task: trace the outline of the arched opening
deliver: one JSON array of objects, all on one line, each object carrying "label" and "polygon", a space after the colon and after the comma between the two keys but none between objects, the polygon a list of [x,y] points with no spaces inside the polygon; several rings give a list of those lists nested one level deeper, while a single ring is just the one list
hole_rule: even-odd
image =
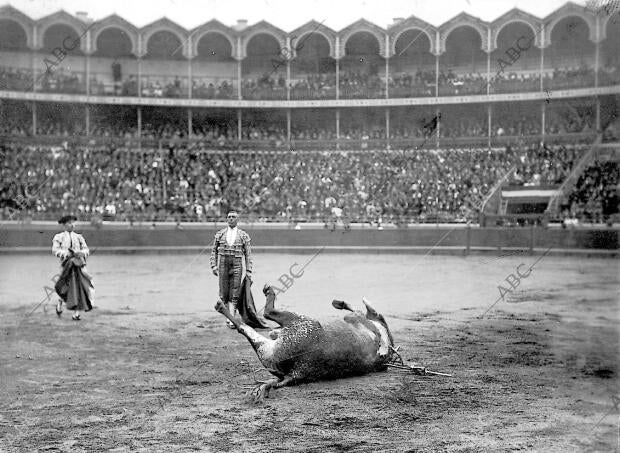
[{"label": "arched opening", "polygon": [[25,91],[32,88],[32,71],[26,60],[20,57],[19,53],[29,52],[26,33],[20,24],[12,20],[6,19],[0,19],[0,89],[5,90]]},{"label": "arched opening", "polygon": [[384,96],[385,84],[385,59],[379,55],[380,47],[377,37],[368,31],[359,31],[350,36],[347,40],[345,46],[345,54],[340,63],[340,97],[345,98],[376,98]]},{"label": "arched opening", "polygon": [[330,49],[329,43],[326,37],[318,33],[305,34],[300,39],[291,39],[291,45],[296,51],[296,57],[291,63],[291,99],[335,99],[336,87],[335,73],[336,61],[329,55]]},{"label": "arched opening", "polygon": [[497,37],[497,48],[491,53],[491,74],[492,80],[491,93],[498,93],[536,91],[540,91],[540,49],[535,46],[535,33],[528,24],[521,22],[512,22],[504,26],[500,31]]},{"label": "arched opening", "polygon": [[232,57],[232,47],[230,42],[225,36],[218,32],[209,32],[201,36],[197,44],[197,55],[192,61],[192,97],[207,99],[231,99],[235,97],[237,92],[236,79],[236,62]]},{"label": "arched opening", "polygon": [[90,64],[91,78],[90,82],[91,94],[97,95],[138,96],[137,60],[132,53],[132,42],[127,32],[117,27],[105,28],[96,38],[96,50],[91,57]]},{"label": "arched opening", "polygon": [[43,38],[43,47],[40,52],[51,53],[56,47],[64,50],[70,55],[84,55],[81,51],[81,39],[75,29],[68,25],[64,24],[54,24],[46,29]]},{"label": "arched opening", "polygon": [[179,63],[185,60],[183,53],[184,44],[177,35],[167,30],[160,30],[150,36],[147,43],[147,52],[142,64],[142,76],[141,85],[142,96],[149,97],[171,97],[176,98],[188,96],[189,90],[187,71],[178,69],[187,67]]},{"label": "arched opening", "polygon": [[594,65],[595,45],[589,39],[589,27],[583,18],[576,16],[568,16],[556,23],[551,32],[551,44],[545,49],[544,80],[545,89],[591,86],[594,84]]},{"label": "arched opening", "polygon": [[418,28],[405,30],[398,38],[395,44],[395,53],[390,62],[390,86],[389,95],[394,98],[403,97],[411,97],[434,96],[435,92],[435,58],[431,51],[431,44],[429,36]]},{"label": "arched opening", "polygon": [[601,42],[600,54],[599,85],[609,85],[620,84],[620,12],[618,12],[608,20],[606,30],[606,39]]},{"label": "arched opening", "polygon": [[26,32],[18,22],[8,19],[0,19],[0,52],[13,51],[28,51],[27,42],[27,37]]},{"label": "arched opening", "polygon": [[266,33],[259,33],[251,37],[247,45],[246,57],[242,62],[242,94],[244,99],[286,99],[286,72],[287,60],[290,56],[290,52],[281,49],[278,40],[273,35]]},{"label": "arched opening", "polygon": [[446,38],[446,50],[439,58],[439,95],[457,95],[478,93],[482,91],[486,92],[486,74],[487,58],[486,53],[481,50],[482,38],[477,29],[468,25],[462,25],[452,30]]},{"label": "arched opening", "polygon": [[81,38],[73,28],[65,24],[54,24],[45,30],[43,37],[43,46],[36,69],[37,90],[45,92],[53,92],[75,94],[84,94],[86,86],[83,54],[81,50]]}]

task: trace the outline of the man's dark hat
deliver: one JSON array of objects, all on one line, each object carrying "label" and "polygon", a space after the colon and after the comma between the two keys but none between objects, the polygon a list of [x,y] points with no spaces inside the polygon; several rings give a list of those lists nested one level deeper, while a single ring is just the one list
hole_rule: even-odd
[{"label": "man's dark hat", "polygon": [[68,222],[69,221],[76,221],[78,220],[77,217],[76,217],[72,215],[65,215],[58,220],[58,224],[64,224]]}]

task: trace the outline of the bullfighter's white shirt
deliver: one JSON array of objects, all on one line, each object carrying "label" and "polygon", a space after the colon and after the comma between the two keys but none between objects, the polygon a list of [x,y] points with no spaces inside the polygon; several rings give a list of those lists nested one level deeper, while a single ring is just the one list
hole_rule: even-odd
[{"label": "bullfighter's white shirt", "polygon": [[89,253],[88,247],[84,239],[79,233],[65,231],[64,232],[56,234],[53,239],[53,244],[52,253],[58,257],[63,258],[69,255],[69,247],[75,251],[79,251],[83,252],[85,257],[88,257]]},{"label": "bullfighter's white shirt", "polygon": [[236,239],[237,235],[237,227],[233,227],[233,228],[228,227],[226,234],[226,241],[229,246],[233,245]]}]

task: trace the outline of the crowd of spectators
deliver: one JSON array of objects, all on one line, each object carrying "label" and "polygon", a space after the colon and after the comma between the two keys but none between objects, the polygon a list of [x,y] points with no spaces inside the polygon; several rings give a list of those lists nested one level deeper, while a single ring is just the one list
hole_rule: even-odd
[{"label": "crowd of spectators", "polygon": [[237,92],[231,81],[224,80],[218,83],[211,82],[207,83],[205,81],[194,78],[192,82],[192,97],[204,99],[235,99],[237,96]]},{"label": "crowd of spectators", "polygon": [[408,72],[404,72],[393,75],[389,78],[389,97],[420,97],[435,96],[436,79],[434,71],[424,70],[417,70],[415,74]]},{"label": "crowd of spectators", "polygon": [[573,167],[582,155],[586,148],[576,147],[568,149],[565,147],[559,147],[551,148],[545,146],[541,147],[523,147],[514,162],[516,168],[510,179],[511,185],[536,186],[543,186],[550,187],[560,185],[570,173]]},{"label": "crowd of spectators", "polygon": [[161,81],[158,79],[145,78],[141,84],[141,92],[143,97],[162,97],[173,98],[188,97],[188,91],[187,87],[183,88],[181,80],[178,76],[170,81]]},{"label": "crowd of spectators", "polygon": [[85,84],[82,79],[83,77],[82,73],[66,71],[61,67],[58,68],[45,74],[44,76],[38,77],[38,84],[37,89],[43,92],[75,94],[84,94],[86,89]]},{"label": "crowd of spectators", "polygon": [[563,89],[582,87],[594,86],[595,76],[595,69],[584,66],[579,67],[559,69],[559,68],[554,69],[552,73],[545,72],[543,79],[543,84],[546,88]]},{"label": "crowd of spectators", "polygon": [[385,97],[385,75],[368,73],[369,72],[345,71],[341,71],[339,77],[340,97],[347,99],[356,99],[363,98],[368,99]]},{"label": "crowd of spectators", "polygon": [[[234,147],[239,144],[237,119],[224,120],[215,124],[212,119],[196,116],[192,122],[192,136],[188,135],[187,119],[183,115],[151,116],[142,120],[141,138],[146,140],[173,139],[184,139],[201,140],[224,147]],[[440,139],[486,138],[489,133],[487,114],[472,111],[466,114],[443,115],[438,127],[433,133]],[[515,141],[523,138],[540,136],[541,130],[541,120],[532,115],[522,115],[503,112],[500,117],[492,120],[491,134],[492,138],[503,138]],[[37,135],[57,137],[87,137],[82,113],[60,114],[39,111],[37,122]],[[546,117],[546,133],[550,136],[561,136],[590,133],[582,136],[589,140],[595,132],[594,119],[590,113],[581,115],[573,108]],[[244,121],[242,127],[241,142],[259,142],[272,145],[276,148],[284,148],[289,146],[285,124]],[[118,121],[117,117],[99,117],[92,113],[88,137],[101,138],[138,139],[138,128],[133,116],[128,121]],[[361,126],[359,122],[344,118],[340,126],[340,140],[360,142],[382,140],[387,145],[385,124]],[[430,114],[427,120],[405,120],[393,121],[390,125],[390,140],[400,142],[416,139],[430,138],[428,133],[432,118]],[[311,141],[324,142],[337,139],[335,125],[320,127],[293,121],[291,132],[291,144]],[[4,114],[0,123],[0,135],[20,137],[32,136],[32,115],[23,112],[19,114]]]},{"label": "crowd of spectators", "polygon": [[12,91],[31,91],[33,87],[32,71],[17,68],[7,67],[0,67],[0,89]]},{"label": "crowd of spectators", "polygon": [[324,73],[320,74],[309,74],[304,76],[296,77],[291,80],[291,99],[334,99],[336,96],[336,77],[335,73]]},{"label": "crowd of spectators", "polygon": [[[112,220],[146,221],[179,219],[201,221],[219,219],[228,208],[239,209],[252,220],[301,221],[329,221],[337,210],[348,220],[373,222],[432,221],[465,221],[475,215],[475,206],[479,206],[494,185],[513,166],[517,167],[513,184],[537,185],[558,184],[563,180],[582,151],[578,148],[507,148],[500,150],[478,149],[430,149],[389,151],[271,152],[212,152],[196,146],[141,150],[103,146],[57,147],[24,145],[9,143],[2,148],[0,170],[3,204],[20,195],[29,200],[29,211],[36,218],[52,218],[60,213],[75,212],[83,220],[96,216]],[[48,182],[33,193],[30,189],[48,178]],[[589,200],[592,194],[588,192],[584,199]]]},{"label": "crowd of spectators", "polygon": [[287,82],[285,76],[281,73],[265,73],[261,76],[256,78],[249,77],[242,80],[242,99],[254,99],[258,100],[263,99],[287,99]]},{"label": "crowd of spectators", "polygon": [[595,162],[585,170],[579,178],[575,188],[563,205],[563,217],[567,219],[577,219],[582,222],[589,223],[602,223],[612,221],[613,216],[617,216],[619,212],[619,201],[618,192],[620,180],[620,170],[617,162],[611,160],[604,162]]},{"label": "crowd of spectators", "polygon": [[599,73],[599,85],[611,85],[620,84],[620,71],[618,68],[619,61],[614,63],[609,62],[601,68],[601,70]]}]

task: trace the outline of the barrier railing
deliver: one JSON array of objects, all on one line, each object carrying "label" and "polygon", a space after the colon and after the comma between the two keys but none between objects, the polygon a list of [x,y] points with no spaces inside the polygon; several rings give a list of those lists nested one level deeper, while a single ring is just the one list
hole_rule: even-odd
[{"label": "barrier railing", "polygon": [[[311,215],[306,216],[296,215],[289,217],[284,217],[271,214],[242,213],[244,222],[251,223],[275,223],[280,224],[287,223],[292,225],[308,223],[317,223],[324,224],[326,228],[334,227],[341,228],[351,224],[367,224],[371,226],[394,225],[403,227],[410,224],[423,224],[427,225],[436,224],[455,223],[462,224],[467,223],[468,219],[461,215],[448,212],[444,212],[420,216],[408,216],[384,215],[379,223],[378,216],[369,217],[364,215],[356,214],[341,217],[337,219],[329,214]],[[133,225],[150,225],[163,222],[176,223],[194,223],[198,224],[220,222],[224,221],[224,215],[172,214],[168,212],[146,213],[139,213],[95,214],[72,211],[80,222],[89,222],[96,225],[104,221],[129,223]],[[59,216],[66,211],[40,213],[27,211],[12,213],[10,217],[0,209],[0,221],[12,220],[22,224],[28,224],[34,221],[57,221]]]}]

